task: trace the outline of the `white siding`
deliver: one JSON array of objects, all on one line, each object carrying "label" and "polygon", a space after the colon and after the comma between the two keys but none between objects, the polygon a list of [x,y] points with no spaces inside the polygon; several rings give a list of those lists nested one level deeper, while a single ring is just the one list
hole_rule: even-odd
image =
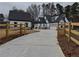
[{"label": "white siding", "polygon": [[[28,23],[28,27],[31,27],[31,23],[30,22],[20,21],[10,21],[10,24],[14,24],[14,22],[17,22],[17,24],[24,24]],[[14,25],[11,25],[11,27],[14,27]],[[19,27],[19,25],[16,26]],[[24,28],[24,25],[23,26]]]}]

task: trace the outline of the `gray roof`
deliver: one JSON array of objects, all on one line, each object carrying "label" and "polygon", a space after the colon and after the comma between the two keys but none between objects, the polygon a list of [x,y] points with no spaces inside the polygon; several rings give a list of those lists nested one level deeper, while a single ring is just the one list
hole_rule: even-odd
[{"label": "gray roof", "polygon": [[63,20],[65,22],[69,22],[69,20],[62,14],[63,15],[59,15],[55,21],[56,22],[60,22],[58,21]]},{"label": "gray roof", "polygon": [[9,13],[9,17],[7,18],[11,21],[31,21],[31,15],[27,12],[22,11],[18,10],[10,10]]}]

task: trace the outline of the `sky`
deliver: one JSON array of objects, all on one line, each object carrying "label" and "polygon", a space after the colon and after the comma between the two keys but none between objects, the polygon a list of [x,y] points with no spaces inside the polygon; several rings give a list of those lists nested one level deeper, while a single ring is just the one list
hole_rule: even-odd
[{"label": "sky", "polygon": [[[4,15],[8,15],[10,9],[11,11],[14,6],[18,9],[26,10],[28,7],[29,6],[32,4],[36,4],[39,5],[40,3],[40,5],[45,2],[0,2],[0,13],[3,13]],[[69,5],[73,4],[73,2],[54,2],[55,6],[57,3],[59,3],[63,6],[66,7],[64,6]],[[46,1],[45,3],[47,3]]]}]

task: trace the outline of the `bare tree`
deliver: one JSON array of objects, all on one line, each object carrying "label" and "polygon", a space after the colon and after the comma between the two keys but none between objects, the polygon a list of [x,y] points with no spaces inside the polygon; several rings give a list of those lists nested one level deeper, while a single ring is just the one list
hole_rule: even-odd
[{"label": "bare tree", "polygon": [[56,5],[58,12],[59,15],[63,14],[63,6],[58,3],[57,5],[56,3]]},{"label": "bare tree", "polygon": [[34,17],[35,21],[38,16],[40,12],[40,5],[33,4],[27,8],[27,13],[28,11],[31,15],[33,19]]},{"label": "bare tree", "polygon": [[14,5],[12,8],[13,10],[17,10],[17,9]]},{"label": "bare tree", "polygon": [[33,4],[27,8],[27,12],[31,14],[32,18],[32,24],[31,22],[32,26],[31,28],[34,28],[34,21],[37,20],[38,20],[38,18],[40,11],[40,5]]}]

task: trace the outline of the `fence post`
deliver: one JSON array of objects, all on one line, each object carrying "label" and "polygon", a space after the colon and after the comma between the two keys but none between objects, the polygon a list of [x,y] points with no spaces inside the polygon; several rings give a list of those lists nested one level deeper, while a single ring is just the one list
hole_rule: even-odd
[{"label": "fence post", "polygon": [[26,24],[24,24],[24,34],[26,34]]},{"label": "fence post", "polygon": [[71,50],[70,45],[71,33],[71,22],[69,22],[69,27],[68,25],[69,29],[68,36],[69,34],[68,41],[68,48],[69,52],[68,50],[68,55],[71,56]]},{"label": "fence post", "polygon": [[20,35],[22,35],[22,24],[20,24]]},{"label": "fence post", "polygon": [[64,28],[63,26],[64,34],[64,40],[65,38],[65,31],[66,33],[65,28],[65,21],[64,23]]},{"label": "fence post", "polygon": [[6,26],[6,40],[8,38],[9,34],[9,23],[7,23]]},{"label": "fence post", "polygon": [[69,36],[68,41],[69,42],[71,38],[71,22],[69,22],[69,34],[68,32]]},{"label": "fence post", "polygon": [[74,28],[73,24],[72,26],[72,30]]},{"label": "fence post", "polygon": [[59,39],[59,22],[58,21],[57,33],[58,35],[57,35]]}]

